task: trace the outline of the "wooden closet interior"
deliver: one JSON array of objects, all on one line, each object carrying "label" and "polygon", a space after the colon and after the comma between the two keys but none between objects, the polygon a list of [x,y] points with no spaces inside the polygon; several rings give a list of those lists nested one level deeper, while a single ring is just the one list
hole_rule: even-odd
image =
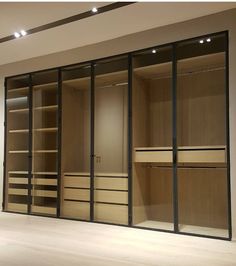
[{"label": "wooden closet interior", "polygon": [[6,84],[5,164],[4,210],[9,211],[115,224],[225,238],[229,238],[229,198],[227,106],[227,69],[226,38],[224,33],[158,47],[129,54],[91,62],[7,78]]}]

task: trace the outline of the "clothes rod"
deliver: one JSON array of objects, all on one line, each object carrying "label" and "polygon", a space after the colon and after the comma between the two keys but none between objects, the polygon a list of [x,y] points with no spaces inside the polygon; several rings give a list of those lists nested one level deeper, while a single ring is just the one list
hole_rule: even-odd
[{"label": "clothes rod", "polygon": [[[212,166],[204,166],[206,167],[198,166],[177,166],[178,169],[224,169],[227,167],[220,166],[222,167]],[[153,165],[149,165],[147,166],[143,166],[143,168],[156,168],[163,169],[161,168],[166,169],[171,169],[174,167],[172,166],[161,166]]]}]

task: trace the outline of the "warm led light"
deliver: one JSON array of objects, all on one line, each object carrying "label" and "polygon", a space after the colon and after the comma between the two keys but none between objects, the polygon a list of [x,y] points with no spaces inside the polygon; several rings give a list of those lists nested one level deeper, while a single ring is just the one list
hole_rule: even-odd
[{"label": "warm led light", "polygon": [[25,30],[21,30],[20,32],[22,36],[28,35],[27,34],[27,32]]},{"label": "warm led light", "polygon": [[19,38],[20,36],[21,35],[17,32],[14,33],[15,38]]},{"label": "warm led light", "polygon": [[199,43],[202,44],[204,43],[204,40],[200,40]]},{"label": "warm led light", "polygon": [[96,7],[93,7],[92,10],[93,13],[96,13],[98,11]]},{"label": "warm led light", "polygon": [[153,49],[152,52],[154,54],[157,52],[156,49]]},{"label": "warm led light", "polygon": [[211,38],[207,38],[206,40],[207,42],[211,42]]}]

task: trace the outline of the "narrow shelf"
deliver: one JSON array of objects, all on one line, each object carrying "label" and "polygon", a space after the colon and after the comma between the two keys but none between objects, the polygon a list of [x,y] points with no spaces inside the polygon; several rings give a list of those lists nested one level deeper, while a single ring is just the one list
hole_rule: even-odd
[{"label": "narrow shelf", "polygon": [[[98,177],[128,177],[128,173],[117,173],[111,172],[113,173],[95,173],[95,176]],[[90,177],[90,173],[88,172],[66,172],[65,171],[64,176],[85,176]]]},{"label": "narrow shelf", "polygon": [[57,175],[57,172],[33,172],[34,175]]},{"label": "narrow shelf", "polygon": [[31,207],[31,211],[37,213],[47,214],[52,215],[56,215],[56,213],[57,209],[54,207],[48,207],[42,206],[32,205]]},{"label": "narrow shelf", "polygon": [[47,106],[35,107],[34,109],[35,111],[39,110],[42,111],[40,110],[45,111],[52,111],[57,110],[58,106],[59,105],[49,105],[51,106]]},{"label": "narrow shelf", "polygon": [[56,153],[59,151],[57,150],[36,150],[32,152],[36,153]]},{"label": "narrow shelf", "polygon": [[[214,146],[180,146],[176,149],[179,150],[225,150],[226,148],[226,146],[224,145],[218,145]],[[170,151],[174,149],[170,146],[168,148],[168,146],[166,147],[137,147],[133,149],[136,151],[157,151],[168,150]]]},{"label": "narrow shelf", "polygon": [[31,181],[32,184],[35,185],[46,185],[53,186],[57,186],[57,179],[40,178],[39,178],[33,178]]},{"label": "narrow shelf", "polygon": [[16,129],[12,130],[9,130],[9,133],[28,133],[29,131],[29,129]]},{"label": "narrow shelf", "polygon": [[11,154],[24,154],[30,152],[27,150],[12,150],[8,152]]},{"label": "narrow shelf", "polygon": [[29,87],[22,87],[22,88],[8,89],[7,91],[8,93],[17,92],[21,92],[29,90]]},{"label": "narrow shelf", "polygon": [[8,174],[28,174],[28,171],[8,171]]},{"label": "narrow shelf", "polygon": [[48,90],[53,89],[57,89],[58,82],[50,82],[52,83],[47,83],[38,85],[34,85],[33,88],[34,89],[43,89]]},{"label": "narrow shelf", "polygon": [[57,196],[57,191],[43,190],[37,189],[33,189],[33,191],[32,196],[37,197],[45,197],[56,198]]},{"label": "narrow shelf", "polygon": [[9,113],[28,113],[29,111],[29,109],[27,108],[24,108],[20,109],[13,109],[9,110]]},{"label": "narrow shelf", "polygon": [[8,183],[11,184],[28,184],[28,178],[23,178],[11,177],[8,179]]},{"label": "narrow shelf", "polygon": [[24,213],[27,212],[27,204],[21,203],[8,203],[7,206],[7,210],[10,211],[15,211]]},{"label": "narrow shelf", "polygon": [[55,132],[59,129],[57,127],[54,127],[50,128],[38,128],[34,129],[34,131],[39,132]]}]

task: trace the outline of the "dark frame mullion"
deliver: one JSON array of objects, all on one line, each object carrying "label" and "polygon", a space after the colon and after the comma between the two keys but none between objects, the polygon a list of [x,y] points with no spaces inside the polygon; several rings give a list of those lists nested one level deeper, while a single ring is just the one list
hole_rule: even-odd
[{"label": "dark frame mullion", "polygon": [[128,226],[132,226],[133,221],[133,217],[132,213],[133,213],[132,209],[133,205],[132,194],[133,196],[132,187],[132,79],[133,71],[132,56],[130,52],[128,55]]},{"label": "dark frame mullion", "polygon": [[95,116],[94,112],[95,96],[94,88],[95,82],[94,83],[95,76],[94,78],[95,73],[94,69],[95,67],[95,63],[93,62],[91,62],[91,72],[90,95],[90,221],[94,221],[94,156],[95,158],[94,151],[94,120]]},{"label": "dark frame mullion", "polygon": [[57,104],[58,105],[57,112],[57,128],[58,126],[57,135],[57,151],[58,149],[57,156],[57,217],[60,217],[61,197],[61,141],[62,117],[62,72],[60,67],[58,70],[58,78],[57,83],[58,81]]},{"label": "dark frame mullion", "polygon": [[28,214],[30,214],[31,213],[32,197],[31,193],[32,189],[32,136],[33,138],[32,132],[33,114],[32,108],[33,104],[33,99],[32,74],[29,74],[29,98],[28,102],[29,114],[29,126],[28,145],[28,153],[29,151],[28,158],[28,198]]},{"label": "dark frame mullion", "polygon": [[177,63],[176,46],[175,42],[172,46],[172,131],[173,137],[172,135],[173,155],[173,207],[174,227],[174,232],[179,232],[178,215],[178,189],[177,168],[177,159],[178,155],[177,144]]},{"label": "dark frame mullion", "polygon": [[7,188],[6,189],[7,180],[6,163],[7,144],[7,80],[9,79],[5,78],[4,85],[5,96],[4,99],[4,153],[3,170],[3,194],[2,209],[5,210],[6,208],[5,204],[6,202],[6,193],[8,195],[6,192]]},{"label": "dark frame mullion", "polygon": [[229,35],[228,30],[225,34],[225,41],[226,39],[225,46],[225,63],[226,67],[225,76],[225,83],[226,97],[225,96],[226,103],[226,138],[227,158],[227,187],[228,205],[228,226],[229,238],[231,241],[232,237],[232,226],[231,207],[231,189],[230,170],[230,122],[229,115],[230,117],[229,110]]}]

